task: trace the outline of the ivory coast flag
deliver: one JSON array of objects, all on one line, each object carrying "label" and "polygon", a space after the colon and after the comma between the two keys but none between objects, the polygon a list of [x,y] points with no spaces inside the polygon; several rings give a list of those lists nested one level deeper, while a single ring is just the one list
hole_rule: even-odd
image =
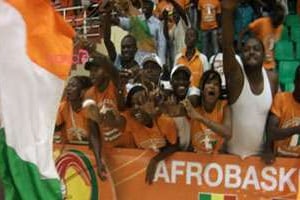
[{"label": "ivory coast flag", "polygon": [[64,81],[67,77],[71,65],[73,44],[72,39],[74,32],[53,9],[50,4],[50,0],[0,0],[0,108],[2,119],[0,134],[0,177],[5,189],[5,199],[12,200],[51,200],[62,199],[59,179],[52,156],[52,140],[57,109],[63,89]]}]

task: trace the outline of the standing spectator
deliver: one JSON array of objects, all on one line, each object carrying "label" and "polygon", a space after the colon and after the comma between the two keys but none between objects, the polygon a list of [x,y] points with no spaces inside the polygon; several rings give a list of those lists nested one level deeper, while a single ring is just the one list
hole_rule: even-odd
[{"label": "standing spectator", "polygon": [[191,119],[191,125],[192,145],[195,152],[200,153],[214,154],[219,153],[222,149],[224,141],[231,138],[231,113],[227,101],[223,100],[219,100],[221,93],[221,79],[219,74],[216,71],[210,70],[205,72],[202,78],[200,89],[202,91],[201,95],[200,106],[195,109],[188,100],[184,102],[184,103],[189,116]]},{"label": "standing spectator", "polygon": [[154,3],[150,0],[145,0],[143,3],[143,14],[136,17],[119,17],[113,20],[115,23],[125,30],[129,31],[129,33],[133,35],[137,40],[138,49],[143,56],[150,53],[157,53],[161,59],[163,64],[165,63],[166,47],[166,41],[163,32],[163,26],[159,19],[153,16],[152,12],[153,12]]},{"label": "standing spectator", "polygon": [[[200,28],[202,32],[202,41],[203,47],[202,51],[205,55],[209,57],[213,54],[217,53],[218,51],[217,33],[217,29],[219,25],[219,19],[221,11],[221,6],[219,0],[199,0],[198,5],[199,14],[200,18]],[[211,50],[208,48],[212,47],[212,49]]]},{"label": "standing spectator", "polygon": [[177,54],[181,52],[181,51],[185,46],[184,36],[186,31],[189,26],[189,22],[186,14],[183,8],[174,0],[169,0],[169,1],[174,7],[173,11],[170,15],[166,12],[164,12],[164,31],[165,37],[167,41],[167,46],[169,50],[168,52],[167,50],[167,57],[168,59],[167,62],[171,69],[172,68],[174,64],[174,60]]},{"label": "standing spectator", "polygon": [[120,78],[123,85],[125,85],[128,83],[133,83],[135,78],[138,74],[140,68],[139,63],[140,63],[142,58],[138,56],[137,51],[137,42],[135,38],[131,35],[126,35],[121,41],[121,54],[119,55],[117,54],[114,43],[112,42],[110,38],[111,34],[111,18],[109,14],[108,13],[104,13],[104,20],[105,22],[103,26],[104,32],[103,30],[104,36],[104,43],[108,52],[109,57],[112,62],[114,63],[114,67],[116,67],[119,71]]},{"label": "standing spectator", "polygon": [[[300,67],[299,65],[296,71],[294,83],[295,85],[294,93],[286,92],[279,93],[275,96],[271,110],[271,114],[268,121],[268,136],[269,142],[275,141],[275,147],[274,147],[276,155],[282,156],[293,157],[300,157],[300,146],[299,142],[300,140],[299,136],[300,130]],[[273,151],[272,150],[272,146],[268,146],[271,147],[269,152]],[[273,161],[272,160],[268,160],[268,163]]]},{"label": "standing spectator", "polygon": [[264,134],[266,122],[272,102],[272,95],[275,95],[278,86],[276,73],[272,71],[267,72],[263,67],[263,61],[265,53],[263,44],[258,38],[249,38],[244,45],[241,51],[242,65],[236,60],[233,44],[234,36],[234,11],[237,6],[238,0],[222,0],[222,10],[223,14],[222,19],[222,25],[223,55],[224,70],[228,91],[228,98],[232,113],[232,138],[228,141],[227,146],[228,152],[233,154],[238,155],[242,158],[262,153],[264,145]]},{"label": "standing spectator", "polygon": [[203,72],[209,69],[209,66],[207,58],[204,54],[200,53],[196,48],[196,43],[198,36],[197,31],[192,28],[188,28],[185,35],[185,40],[186,48],[183,49],[182,52],[177,55],[175,60],[175,64],[182,64],[186,66],[190,69],[192,75],[191,76],[191,86],[198,88],[199,83],[202,76]]},{"label": "standing spectator", "polygon": [[275,8],[271,12],[269,17],[263,17],[256,20],[250,24],[249,25],[246,29],[241,32],[241,39],[245,33],[249,31],[253,32],[257,38],[261,40],[262,41],[264,46],[265,56],[263,65],[265,69],[271,70],[275,68],[276,64],[274,56],[274,48],[275,44],[280,38],[283,27],[284,15],[284,9],[280,4],[276,4]]}]

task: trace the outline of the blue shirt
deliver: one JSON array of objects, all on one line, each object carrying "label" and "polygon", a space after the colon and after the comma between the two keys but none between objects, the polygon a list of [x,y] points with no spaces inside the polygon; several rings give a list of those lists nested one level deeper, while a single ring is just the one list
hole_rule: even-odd
[{"label": "blue shirt", "polygon": [[255,14],[253,8],[248,4],[244,3],[239,5],[235,12],[235,39],[238,39],[239,35],[240,32],[252,22],[255,18]]}]

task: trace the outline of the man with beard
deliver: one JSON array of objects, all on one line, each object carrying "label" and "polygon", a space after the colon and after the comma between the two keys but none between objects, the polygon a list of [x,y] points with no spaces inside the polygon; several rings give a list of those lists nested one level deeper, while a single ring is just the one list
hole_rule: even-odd
[{"label": "man with beard", "polygon": [[[274,99],[269,118],[268,123],[268,135],[270,151],[268,152],[272,152],[272,146],[270,145],[273,141],[275,142],[274,147],[276,155],[282,156],[293,157],[300,157],[300,140],[299,136],[300,130],[300,66],[298,66],[295,76],[294,85],[295,83],[295,88],[293,92],[282,92],[277,94]],[[274,160],[267,160],[267,163],[272,163]]]},{"label": "man with beard", "polygon": [[237,6],[238,0],[222,0],[222,22],[223,56],[224,70],[228,91],[228,98],[232,113],[232,136],[227,145],[228,152],[232,154],[239,155],[242,159],[252,155],[257,155],[262,153],[264,145],[264,135],[265,127],[268,115],[272,102],[272,96],[277,92],[277,76],[272,72],[267,73],[263,66],[263,62],[265,53],[263,44],[258,38],[249,38],[245,43],[241,50],[242,66],[236,59],[233,45],[234,37],[234,11]]}]

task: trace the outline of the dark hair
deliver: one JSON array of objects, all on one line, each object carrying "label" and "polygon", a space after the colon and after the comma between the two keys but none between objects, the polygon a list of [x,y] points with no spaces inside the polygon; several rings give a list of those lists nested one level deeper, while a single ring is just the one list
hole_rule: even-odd
[{"label": "dark hair", "polygon": [[69,82],[73,80],[74,80],[78,81],[80,85],[80,89],[82,90],[90,88],[92,85],[92,83],[89,77],[85,76],[74,76],[70,78]]},{"label": "dark hair", "polygon": [[153,8],[154,6],[154,2],[150,0],[143,0],[143,4],[148,4],[152,6]]},{"label": "dark hair", "polygon": [[270,12],[270,16],[272,24],[273,27],[276,28],[282,24],[284,20],[285,10],[283,6],[281,4],[277,3],[274,6],[274,7],[271,13]]},{"label": "dark hair", "polygon": [[137,40],[136,39],[133,35],[129,34],[126,35],[122,38],[121,43],[126,39],[130,39],[134,40],[135,44],[137,44]]},{"label": "dark hair", "polygon": [[253,39],[258,41],[262,47],[264,54],[265,52],[265,48],[263,42],[257,37],[253,35],[250,35],[248,39],[246,39],[248,40],[243,43],[242,42],[242,47],[243,49],[245,45],[249,40]]},{"label": "dark hair", "polygon": [[199,37],[198,32],[195,28],[191,27],[189,27],[186,31],[186,33],[190,30],[194,31],[196,35],[197,39]]},{"label": "dark hair", "polygon": [[200,81],[199,87],[200,91],[203,91],[205,84],[209,81],[217,79],[220,83],[219,88],[221,92],[221,83],[222,83],[220,74],[216,71],[212,69],[210,70],[209,70],[203,73],[202,77]]},{"label": "dark hair", "polygon": [[134,94],[140,91],[146,91],[146,88],[140,85],[139,86],[135,86],[128,92],[126,100],[126,105],[129,109],[130,108],[134,105],[131,104],[133,104],[132,102],[132,98]]}]

